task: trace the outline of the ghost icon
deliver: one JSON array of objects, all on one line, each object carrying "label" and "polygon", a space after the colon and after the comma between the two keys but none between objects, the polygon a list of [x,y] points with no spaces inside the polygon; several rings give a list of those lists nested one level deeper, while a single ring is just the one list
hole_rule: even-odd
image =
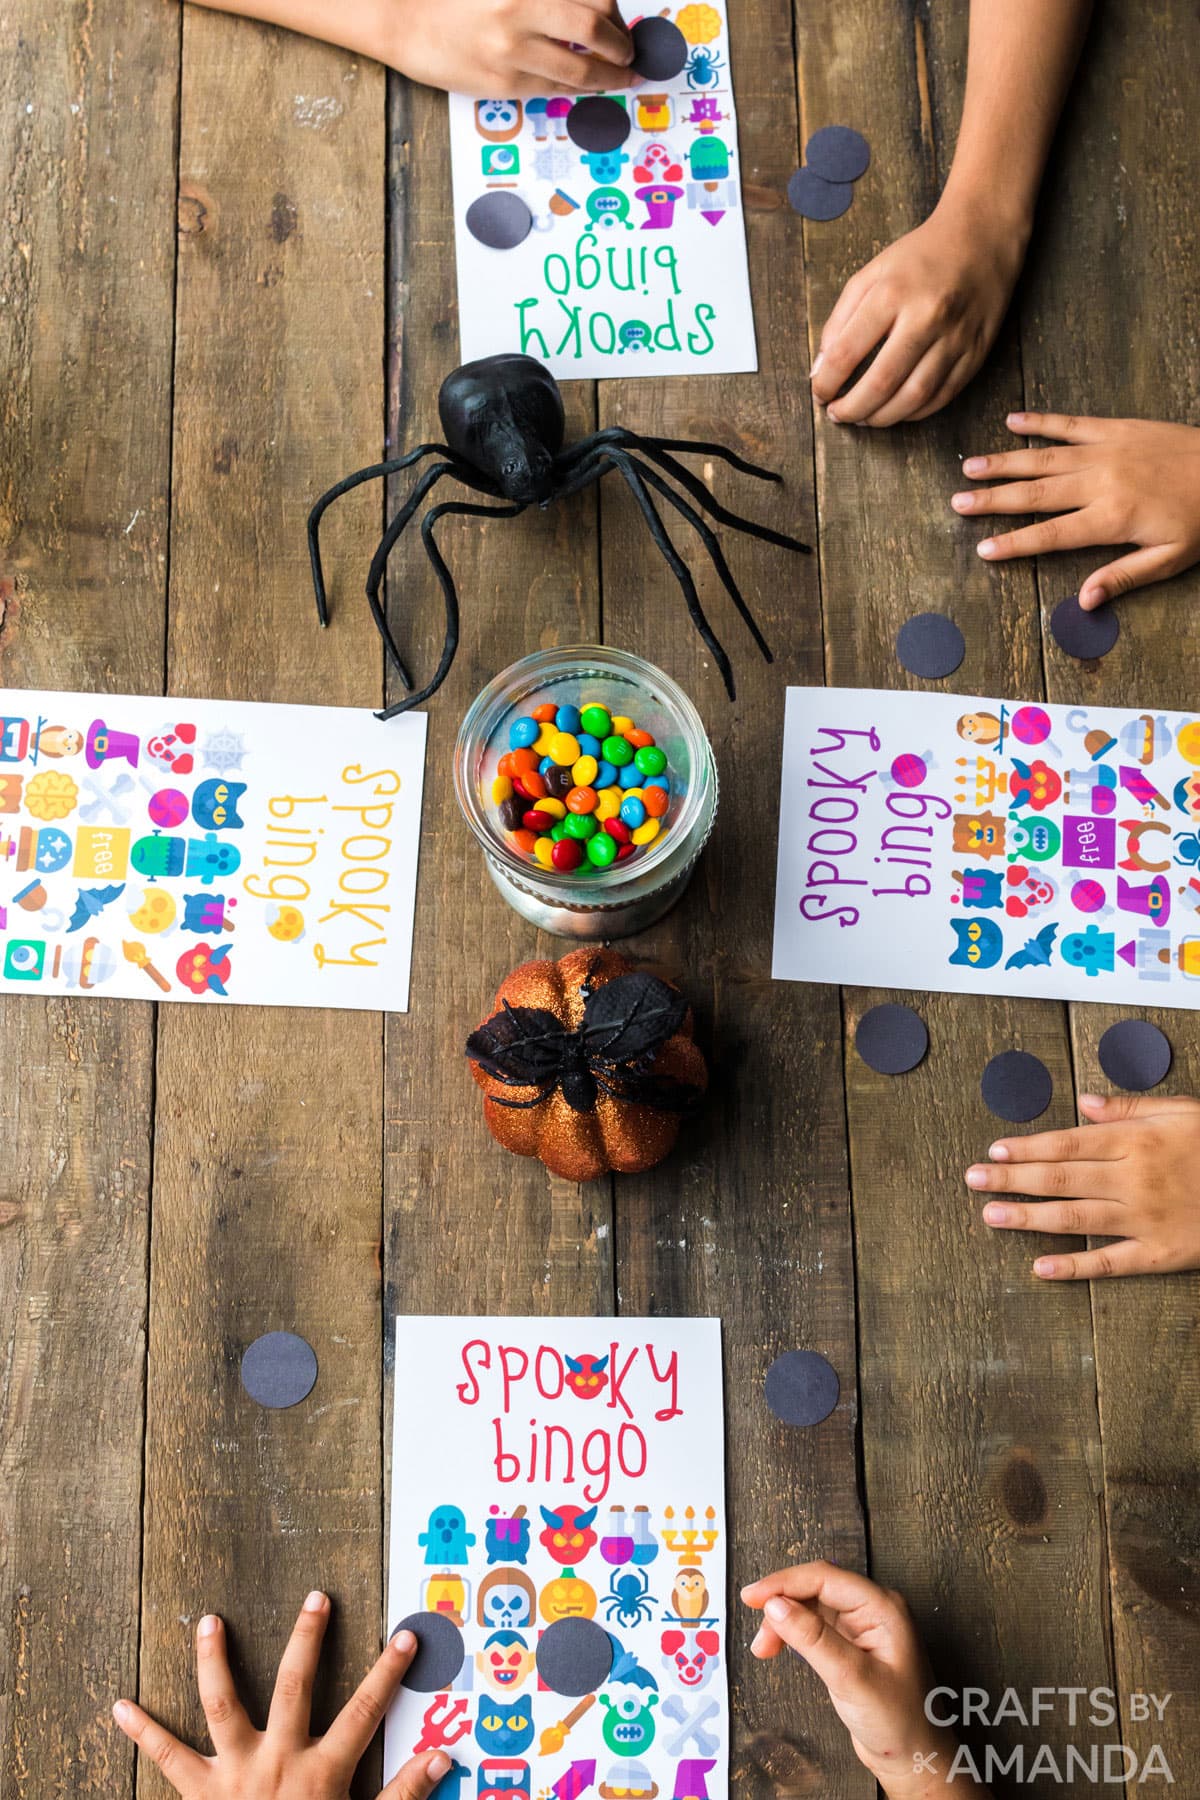
[{"label": "ghost icon", "polygon": [[434,1509],[430,1515],[427,1530],[419,1535],[417,1543],[425,1548],[425,1566],[445,1567],[467,1563],[469,1548],[476,1544],[476,1536],[467,1532],[464,1513],[458,1506],[444,1505]]}]

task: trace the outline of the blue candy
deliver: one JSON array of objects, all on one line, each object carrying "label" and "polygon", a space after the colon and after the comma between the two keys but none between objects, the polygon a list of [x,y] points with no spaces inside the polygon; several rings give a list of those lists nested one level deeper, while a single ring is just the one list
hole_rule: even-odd
[{"label": "blue candy", "polygon": [[509,744],[511,751],[532,746],[536,741],[540,733],[540,727],[537,721],[526,715],[518,718],[511,724],[509,734]]},{"label": "blue candy", "polygon": [[636,767],[635,763],[631,762],[619,770],[619,783],[622,788],[639,787],[643,786],[644,779],[641,773]]},{"label": "blue candy", "polygon": [[578,735],[581,724],[581,718],[579,709],[571,705],[565,705],[558,708],[555,717],[555,728],[560,732]]},{"label": "blue candy", "polygon": [[614,765],[601,759],[598,763],[598,769],[593,785],[597,791],[613,785],[617,784],[618,773]]},{"label": "blue candy", "polygon": [[670,791],[670,783],[668,778],[664,775],[658,775],[647,779],[646,781],[642,783],[643,787],[652,786],[660,788],[669,793]]},{"label": "blue candy", "polygon": [[645,823],[647,815],[643,801],[639,798],[631,796],[623,801],[620,807],[620,819],[632,829],[636,829]]},{"label": "blue candy", "polygon": [[552,758],[548,755],[543,757],[539,765],[539,771],[542,775],[546,774],[548,770],[556,766]]},{"label": "blue candy", "polygon": [[591,734],[580,732],[578,736],[578,741],[582,755],[589,755],[599,759],[601,747],[601,742],[598,738]]}]

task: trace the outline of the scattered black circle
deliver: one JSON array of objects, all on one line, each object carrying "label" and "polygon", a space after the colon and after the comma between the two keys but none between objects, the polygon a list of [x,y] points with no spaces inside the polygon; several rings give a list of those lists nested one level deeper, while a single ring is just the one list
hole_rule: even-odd
[{"label": "scattered black circle", "polygon": [[1105,1074],[1113,1084],[1127,1091],[1145,1092],[1159,1084],[1169,1072],[1173,1056],[1171,1043],[1160,1029],[1148,1021],[1129,1019],[1116,1022],[1103,1033],[1098,1049],[1099,1061]]},{"label": "scattered black circle", "polygon": [[310,1344],[296,1333],[276,1331],[262,1335],[251,1343],[244,1352],[241,1364],[241,1380],[246,1393],[262,1406],[272,1409],[287,1409],[303,1401],[312,1390],[318,1375],[317,1357]]},{"label": "scattered black circle", "polygon": [[536,1663],[539,1676],[546,1687],[563,1696],[578,1697],[595,1692],[609,1676],[613,1659],[613,1642],[604,1628],[593,1621],[580,1618],[567,1618],[552,1623],[539,1637],[536,1652]]},{"label": "scattered black circle", "polygon": [[868,1066],[882,1074],[899,1075],[916,1068],[927,1052],[929,1040],[926,1025],[918,1013],[909,1006],[900,1004],[881,1004],[867,1011],[858,1022],[854,1042],[859,1055]]},{"label": "scattered black circle", "polygon": [[601,152],[618,148],[628,138],[631,128],[631,120],[626,108],[613,98],[605,96],[587,96],[575,102],[567,116],[567,131],[570,138],[580,149],[590,152]]},{"label": "scattered black circle", "polygon": [[1050,621],[1051,631],[1060,648],[1067,654],[1079,660],[1099,659],[1110,652],[1118,640],[1120,627],[1117,612],[1108,603],[1093,611],[1084,611],[1079,604],[1078,595],[1071,595],[1055,608]]},{"label": "scattered black circle", "polygon": [[664,17],[647,17],[639,20],[630,30],[635,52],[632,67],[637,74],[651,81],[665,81],[674,78],[684,67],[688,57],[687,41],[678,27]]},{"label": "scattered black circle", "polygon": [[981,1079],[981,1092],[985,1103],[996,1116],[1013,1123],[1027,1123],[1044,1113],[1052,1099],[1053,1085],[1049,1071],[1039,1058],[1027,1052],[1013,1050],[998,1054],[988,1062]]},{"label": "scattered black circle", "polygon": [[784,1423],[800,1427],[815,1425],[831,1414],[838,1403],[840,1386],[837,1374],[825,1357],[814,1351],[797,1350],[783,1353],[770,1366],[765,1376],[764,1393],[768,1407]]},{"label": "scattered black circle", "polygon": [[815,132],[809,139],[805,153],[805,163],[818,176],[828,182],[837,183],[854,182],[866,172],[870,162],[870,150],[867,141],[859,132],[843,125],[830,125]]},{"label": "scattered black circle", "polygon": [[496,189],[480,196],[470,204],[465,215],[466,227],[474,238],[488,248],[504,251],[514,248],[525,240],[532,227],[532,215],[528,206],[516,193]]},{"label": "scattered black circle", "polygon": [[790,177],[787,187],[787,197],[794,210],[806,218],[816,221],[831,221],[841,216],[848,210],[853,198],[853,184],[828,182],[808,168],[801,168]]},{"label": "scattered black circle", "polygon": [[391,1634],[392,1639],[403,1629],[412,1630],[417,1640],[417,1648],[412,1661],[403,1678],[402,1685],[416,1692],[431,1693],[446,1687],[456,1679],[462,1667],[465,1655],[464,1642],[460,1631],[446,1615],[428,1611],[420,1611],[407,1616],[396,1625]]},{"label": "scattered black circle", "polygon": [[901,664],[912,673],[927,679],[942,679],[957,670],[965,656],[965,640],[959,627],[946,615],[935,612],[926,612],[908,619],[900,629],[895,640],[896,655]]}]

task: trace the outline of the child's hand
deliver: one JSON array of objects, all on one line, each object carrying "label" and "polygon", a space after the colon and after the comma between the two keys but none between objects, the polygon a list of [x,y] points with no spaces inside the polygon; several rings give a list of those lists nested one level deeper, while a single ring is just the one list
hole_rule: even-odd
[{"label": "child's hand", "polygon": [[1200,1101],[1190,1098],[1115,1097],[1107,1099],[1080,1095],[1079,1108],[1094,1123],[1091,1127],[1000,1140],[988,1150],[994,1165],[975,1165],[965,1173],[968,1186],[993,1192],[1050,1197],[1054,1203],[991,1202],[983,1208],[984,1221],[998,1228],[1113,1237],[1117,1243],[1071,1255],[1039,1257],[1033,1264],[1034,1274],[1047,1279],[1079,1279],[1200,1268],[1200,1211],[1196,1199],[1196,1172],[1200,1155]]},{"label": "child's hand", "polygon": [[[353,1773],[373,1737],[417,1647],[411,1632],[403,1632],[389,1644],[323,1738],[309,1736],[311,1695],[331,1607],[326,1595],[314,1592],[305,1603],[279,1667],[266,1731],[257,1732],[239,1701],[229,1668],[223,1625],[215,1616],[202,1619],[197,1632],[197,1680],[215,1756],[205,1758],[178,1740],[134,1704],[123,1699],[114,1706],[115,1721],[185,1800],[266,1800],[346,1800]],[[386,1787],[379,1800],[425,1800],[450,1766],[450,1759],[440,1751],[412,1758]]]},{"label": "child's hand", "polygon": [[1134,544],[1139,548],[1102,566],[1088,577],[1078,593],[1081,607],[1088,610],[1130,590],[1172,576],[1200,560],[1200,428],[1149,421],[1078,418],[1061,415],[1013,413],[1006,422],[1014,433],[1059,440],[1070,447],[1026,449],[964,460],[961,473],[973,479],[1010,480],[1010,485],[956,493],[950,502],[957,512],[971,515],[1049,513],[1062,516],[979,542],[977,552],[989,561],[1092,546]]},{"label": "child's hand", "polygon": [[382,59],[418,82],[460,93],[523,99],[566,91],[608,91],[626,89],[636,78],[629,67],[634,49],[614,0],[413,0],[395,8],[396,26],[392,43],[378,52]]},{"label": "child's hand", "polygon": [[[741,1597],[748,1606],[764,1612],[764,1621],[750,1647],[758,1658],[774,1657],[785,1643],[802,1656],[827,1687],[833,1707],[849,1732],[858,1758],[894,1796],[947,1791],[945,1778],[956,1747],[952,1736],[928,1723],[923,1706],[932,1681],[912,1618],[902,1596],[827,1562],[814,1562],[772,1574],[744,1588]],[[920,1760],[935,1755],[929,1773],[920,1773]]]},{"label": "child's hand", "polygon": [[[812,391],[834,422],[879,427],[925,418],[947,404],[975,374],[997,334],[1024,258],[1025,238],[1021,232],[986,229],[980,222],[987,209],[975,208],[966,214],[945,198],[924,223],[889,246],[848,281],[825,324],[812,371]],[[876,359],[845,395],[838,392],[860,363],[878,346]]]}]

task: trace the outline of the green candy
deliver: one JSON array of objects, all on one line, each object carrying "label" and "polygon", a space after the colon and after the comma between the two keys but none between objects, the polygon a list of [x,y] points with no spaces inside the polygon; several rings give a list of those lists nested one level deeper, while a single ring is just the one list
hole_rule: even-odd
[{"label": "green candy", "polygon": [[667,756],[658,746],[643,746],[637,750],[634,759],[637,768],[646,778],[662,774],[667,765]]},{"label": "green candy", "polygon": [[586,852],[589,861],[598,868],[605,868],[616,860],[618,849],[617,841],[605,832],[598,832],[587,841]]},{"label": "green candy", "polygon": [[633,758],[634,754],[633,746],[622,736],[610,735],[602,741],[602,758],[617,768],[627,766]]},{"label": "green candy", "polygon": [[557,842],[567,835],[567,821],[564,819],[556,821],[551,829],[550,834],[553,841]]},{"label": "green candy", "polygon": [[590,839],[597,830],[596,820],[589,814],[568,814],[561,823],[567,836],[582,841]]},{"label": "green candy", "polygon": [[611,717],[608,711],[602,706],[594,704],[584,708],[581,714],[581,726],[583,731],[602,740],[611,733]]}]

